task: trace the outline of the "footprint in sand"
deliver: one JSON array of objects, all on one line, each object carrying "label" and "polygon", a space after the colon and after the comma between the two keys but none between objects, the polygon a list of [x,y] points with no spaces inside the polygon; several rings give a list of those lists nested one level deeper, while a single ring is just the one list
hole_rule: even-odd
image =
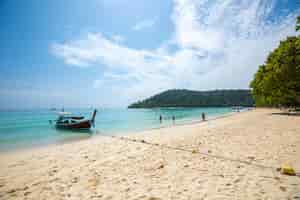
[{"label": "footprint in sand", "polygon": [[49,176],[53,176],[59,171],[55,169],[54,169],[49,172]]},{"label": "footprint in sand", "polygon": [[300,191],[296,192],[295,192],[290,195],[289,198],[289,199],[293,200],[291,199],[296,200],[300,200]]},{"label": "footprint in sand", "polygon": [[105,198],[106,200],[110,200],[114,198],[112,197],[114,196],[110,195]]},{"label": "footprint in sand", "polygon": [[24,193],[24,196],[27,196],[32,193],[29,191],[28,191]]},{"label": "footprint in sand", "polygon": [[73,183],[77,183],[79,179],[78,177],[74,177],[71,181]]},{"label": "footprint in sand", "polygon": [[95,178],[91,178],[93,179],[89,179],[88,182],[88,188],[94,190],[97,186],[99,184],[99,180]]},{"label": "footprint in sand", "polygon": [[21,166],[25,165],[26,162],[25,161],[21,161],[13,164],[9,165],[8,164],[8,168],[16,167],[17,166]]},{"label": "footprint in sand", "polygon": [[49,181],[50,183],[59,181],[61,179],[59,178],[55,178]]},{"label": "footprint in sand", "polygon": [[155,197],[149,197],[148,200],[161,200],[161,198]]},{"label": "footprint in sand", "polygon": [[11,189],[9,190],[5,193],[11,194],[16,192],[18,190],[14,189]]},{"label": "footprint in sand", "polygon": [[238,177],[237,179],[234,180],[234,183],[237,183],[241,181]]}]

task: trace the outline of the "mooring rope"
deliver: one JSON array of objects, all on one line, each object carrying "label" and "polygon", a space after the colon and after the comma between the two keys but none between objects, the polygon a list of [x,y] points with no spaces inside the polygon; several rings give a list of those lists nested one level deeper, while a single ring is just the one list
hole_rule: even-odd
[{"label": "mooring rope", "polygon": [[105,135],[101,135],[104,137],[108,137],[121,140],[123,141],[127,141],[137,143],[153,146],[159,147],[167,149],[181,151],[190,153],[195,154],[203,155],[209,157],[227,161],[236,162],[248,165],[254,166],[260,168],[276,170],[277,172],[278,168],[272,166],[262,165],[264,164],[252,163],[254,162],[238,159],[232,158],[214,154],[209,153],[201,152],[197,150],[192,150],[179,147],[176,147],[164,144],[154,143],[149,142],[143,139],[136,139],[122,136],[118,136],[112,135],[113,136]]}]

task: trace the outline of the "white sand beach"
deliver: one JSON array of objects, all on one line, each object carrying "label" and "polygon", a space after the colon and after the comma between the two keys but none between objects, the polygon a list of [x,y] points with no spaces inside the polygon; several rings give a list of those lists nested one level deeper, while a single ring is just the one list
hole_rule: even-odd
[{"label": "white sand beach", "polygon": [[[0,199],[103,199],[107,200],[114,199],[150,200],[179,199],[193,200],[210,199],[300,199],[300,116],[274,115],[280,110],[268,109],[257,109],[201,123],[171,127],[135,133],[123,138],[118,137],[98,136],[85,140],[69,143],[13,152],[0,152]],[[286,163],[290,164],[299,175],[293,176],[283,175],[275,169]]]}]

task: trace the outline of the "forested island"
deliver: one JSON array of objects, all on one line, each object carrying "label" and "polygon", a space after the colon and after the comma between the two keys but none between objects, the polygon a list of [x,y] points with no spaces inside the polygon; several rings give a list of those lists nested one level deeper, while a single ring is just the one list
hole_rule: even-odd
[{"label": "forested island", "polygon": [[249,107],[254,105],[254,101],[251,94],[251,90],[224,90],[202,91],[195,91],[183,89],[175,89],[171,90],[168,90],[144,100],[134,103],[128,106],[128,108],[144,108],[167,107],[215,107],[236,106],[249,106]]}]

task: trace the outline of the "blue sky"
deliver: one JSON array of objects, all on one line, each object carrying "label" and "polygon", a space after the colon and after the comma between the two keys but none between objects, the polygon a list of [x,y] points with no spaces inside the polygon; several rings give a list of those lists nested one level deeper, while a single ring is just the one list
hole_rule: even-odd
[{"label": "blue sky", "polygon": [[183,88],[201,90],[235,88],[247,88],[251,79],[259,64],[263,63],[267,54],[283,39],[288,35],[294,35],[295,16],[300,13],[300,3],[295,0],[275,0],[271,1],[253,0],[167,0],[163,1],[157,0],[148,1],[138,0],[92,0],[88,1],[76,0],[29,1],[0,0],[1,25],[0,38],[1,42],[0,53],[0,109],[16,108],[53,107],[126,106],[132,102],[170,88]]}]

